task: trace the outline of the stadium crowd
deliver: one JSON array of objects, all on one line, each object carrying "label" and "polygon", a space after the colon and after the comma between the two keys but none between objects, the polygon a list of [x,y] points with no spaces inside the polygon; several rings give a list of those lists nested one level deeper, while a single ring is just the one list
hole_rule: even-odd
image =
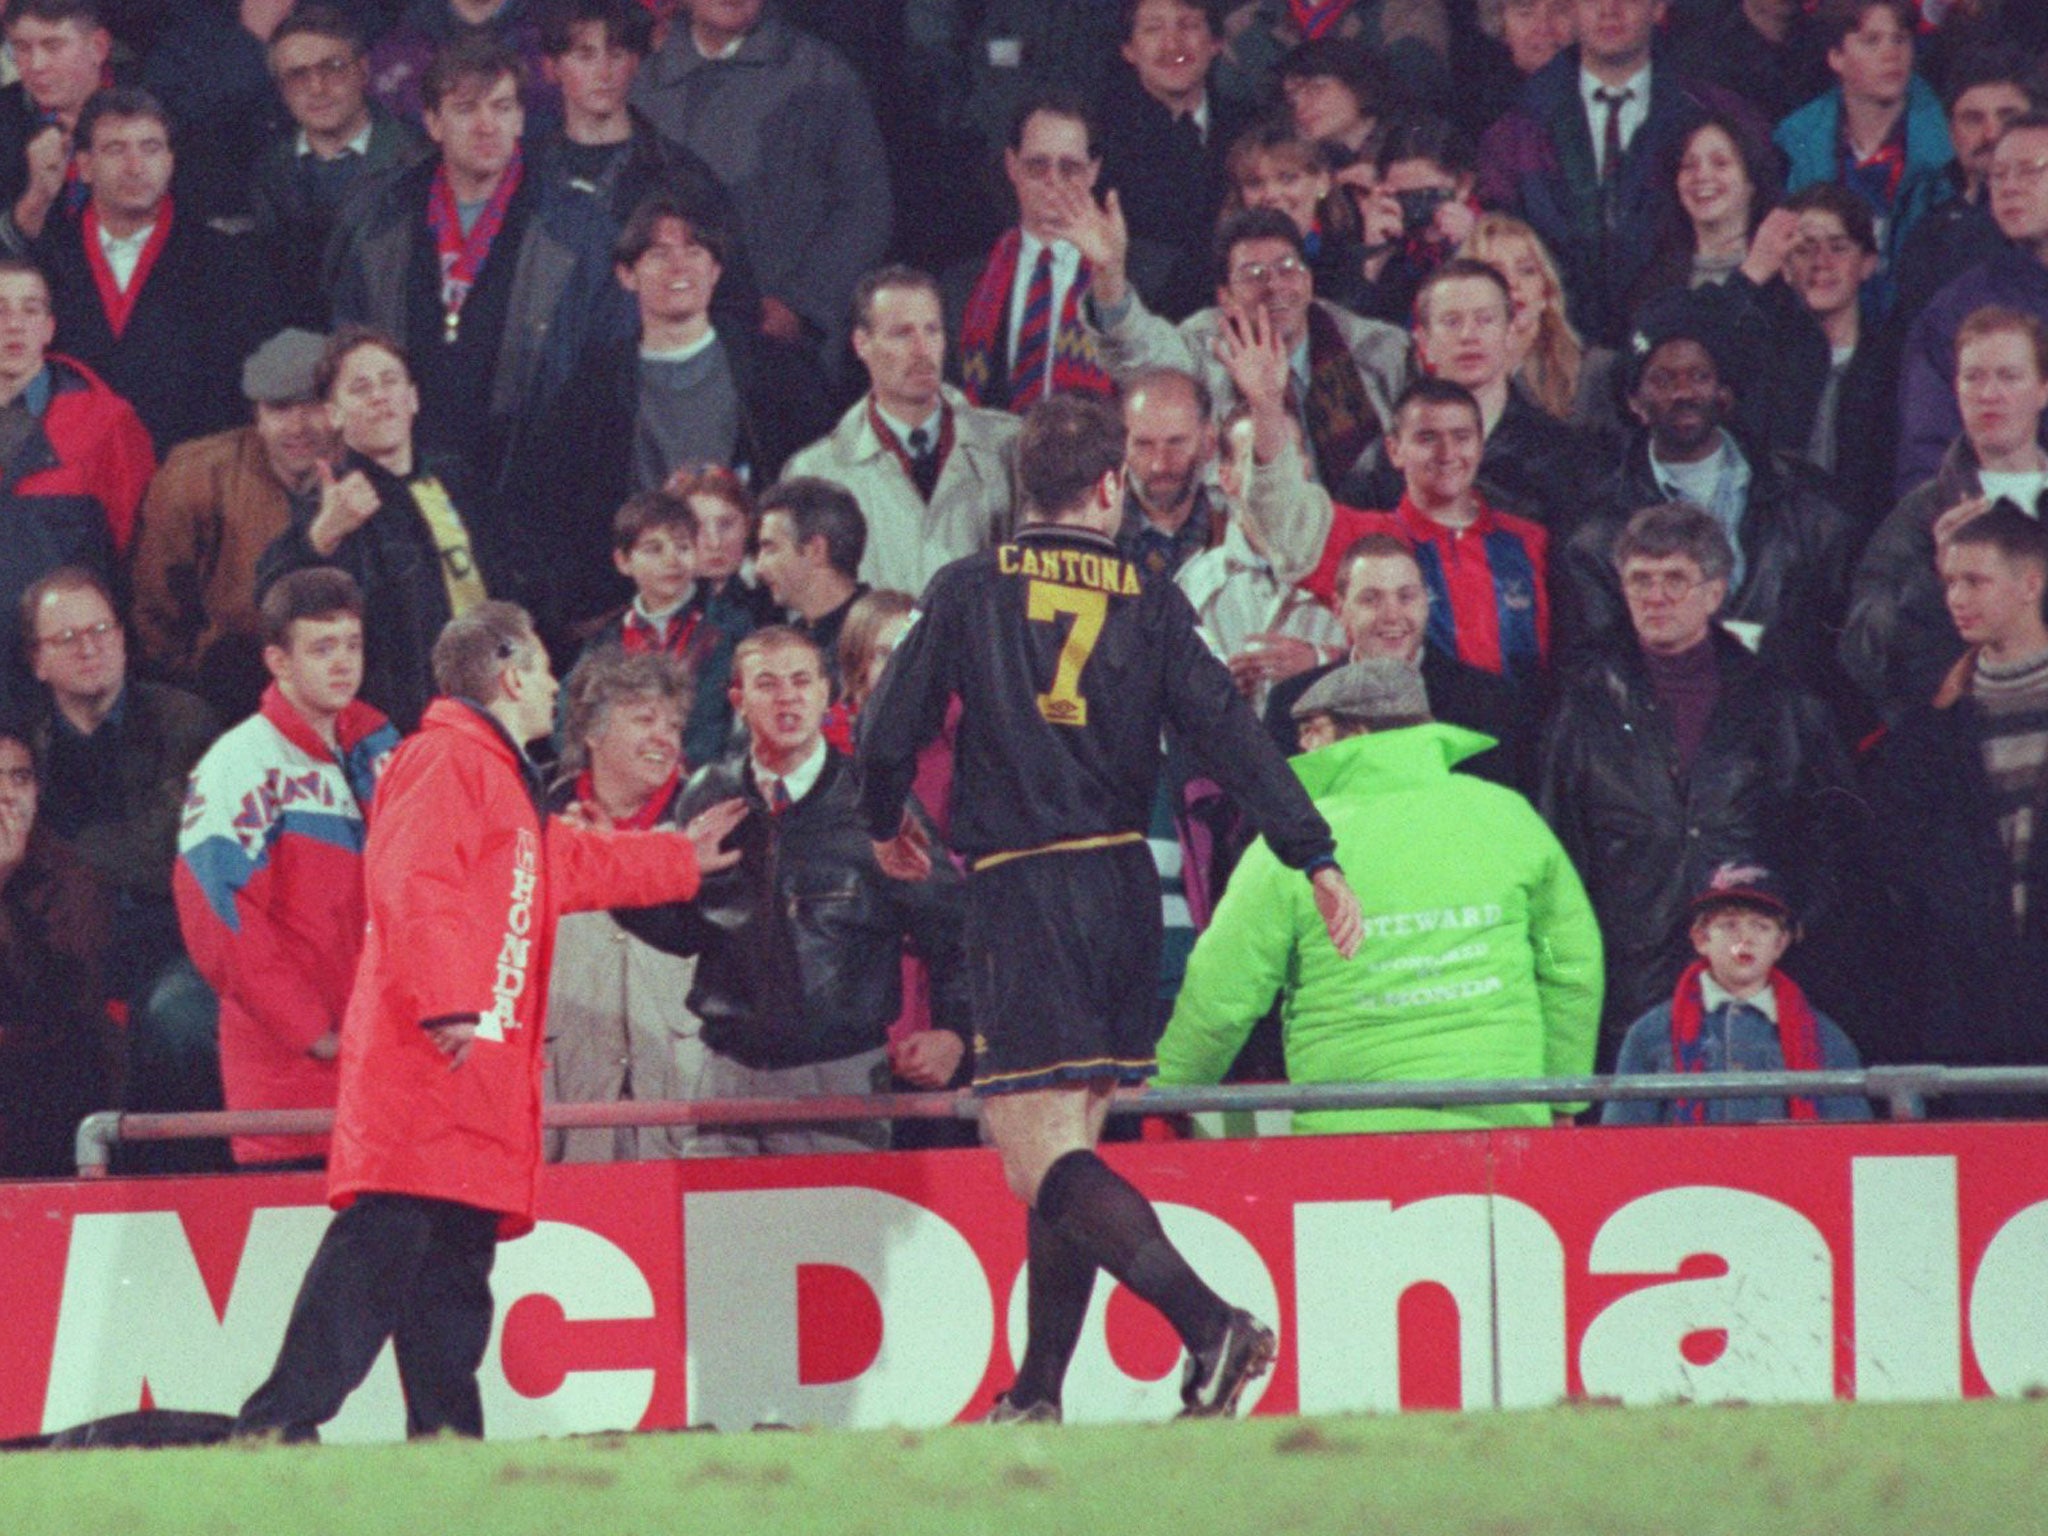
[{"label": "stadium crowd", "polygon": [[[1151,1020],[1164,1080],[1434,1078],[1932,1062],[2048,1065],[2048,451],[2048,6],[2025,0],[7,0],[0,83],[0,610],[17,625],[0,645],[0,1175],[62,1175],[90,1110],[330,1106],[364,924],[362,854],[384,760],[431,708],[435,638],[493,598],[522,604],[566,681],[542,764],[550,812],[587,828],[678,826],[736,795],[752,809],[693,904],[563,918],[547,997],[547,1093],[558,1100],[778,1097],[966,1085],[976,1073],[961,864],[948,856],[953,725],[920,756],[904,836],[936,854],[913,880],[877,862],[855,761],[865,713],[939,571],[1007,541],[1033,511],[1016,470],[1023,420],[1055,395],[1113,400],[1125,430],[1119,563],[1045,572],[1066,661],[1087,662],[1085,586],[1169,582],[1326,815],[1366,917],[1361,957],[1338,962],[1309,902],[1188,742],[1166,735],[1149,831],[1165,939]],[[853,1123],[554,1133],[547,1155],[575,1160],[932,1145],[968,1128]],[[271,1137],[124,1152],[143,1170],[319,1164],[322,1139]],[[1852,1100],[1613,1105],[1607,1119],[1809,1118],[1866,1112]],[[1330,1124],[1549,1124],[1550,1111],[1507,1106]],[[2041,1099],[1937,1104],[1937,1113],[2039,1113]]]}]

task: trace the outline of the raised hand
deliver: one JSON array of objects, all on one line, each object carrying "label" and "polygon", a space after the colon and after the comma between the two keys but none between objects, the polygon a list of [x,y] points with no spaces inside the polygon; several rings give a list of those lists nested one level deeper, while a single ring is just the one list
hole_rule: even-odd
[{"label": "raised hand", "polygon": [[322,558],[332,556],[342,541],[368,521],[381,505],[378,493],[362,471],[357,470],[337,480],[330,466],[323,461],[316,466],[320,508],[308,530],[308,541]]},{"label": "raised hand", "polygon": [[1050,211],[1071,242],[1091,267],[1091,293],[1097,303],[1112,308],[1122,303],[1128,291],[1126,268],[1129,244],[1128,229],[1116,191],[1110,190],[1099,205],[1089,190],[1061,182],[1049,189]]},{"label": "raised hand", "polygon": [[744,798],[734,797],[706,808],[691,819],[683,830],[694,848],[699,872],[705,874],[731,867],[741,859],[740,851],[723,847],[725,840],[748,813],[749,808]]},{"label": "raised hand", "polygon": [[1753,283],[1760,287],[1780,275],[1791,252],[1799,237],[1799,215],[1790,209],[1778,208],[1766,215],[1751,238],[1748,252],[1740,270]]}]

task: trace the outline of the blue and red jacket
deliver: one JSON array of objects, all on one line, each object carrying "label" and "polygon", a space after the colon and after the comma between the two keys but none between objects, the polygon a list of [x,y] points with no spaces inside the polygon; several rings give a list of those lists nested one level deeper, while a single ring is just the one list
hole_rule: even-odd
[{"label": "blue and red jacket", "polygon": [[[186,951],[220,1000],[219,1038],[225,1101],[230,1110],[333,1106],[338,1083],[336,1062],[307,1054],[315,1042],[342,1023],[363,942],[365,813],[383,765],[400,738],[380,711],[353,701],[336,720],[340,759],[272,684],[256,714],[221,736],[194,770],[186,799],[173,885]],[[233,1152],[242,1163],[322,1155],[325,1137],[236,1137]]]},{"label": "blue and red jacket", "polygon": [[1426,643],[1441,652],[1519,684],[1532,681],[1547,664],[1549,649],[1548,532],[1536,522],[1489,507],[1481,497],[1477,519],[1465,528],[1451,529],[1428,518],[1404,495],[1394,512],[1378,512],[1335,506],[1322,560],[1300,585],[1334,608],[1336,579],[1345,549],[1366,533],[1392,534],[1413,548],[1430,598]]}]

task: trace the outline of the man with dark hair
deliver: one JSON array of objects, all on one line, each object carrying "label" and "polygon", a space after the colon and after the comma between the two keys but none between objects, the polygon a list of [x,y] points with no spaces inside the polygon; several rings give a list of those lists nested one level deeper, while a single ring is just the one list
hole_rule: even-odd
[{"label": "man with dark hair", "polygon": [[1913,319],[1946,281],[1998,253],[2005,241],[1992,215],[1987,179],[1997,142],[2008,127],[2036,106],[2029,84],[2034,65],[2024,52],[2008,46],[1966,52],[1945,75],[1943,97],[1954,158],[1945,169],[1946,192],[1929,207],[1898,249],[1894,273],[1896,292],[1894,315],[1902,323]]},{"label": "man with dark hair", "polygon": [[1285,437],[1283,372],[1269,335],[1261,333],[1232,348],[1230,362],[1254,409],[1254,465],[1246,515],[1258,524],[1278,572],[1334,606],[1337,574],[1352,543],[1366,533],[1393,533],[1414,548],[1429,591],[1431,642],[1446,654],[1497,675],[1533,698],[1550,653],[1550,535],[1542,525],[1495,507],[1477,485],[1484,430],[1483,406],[1470,390],[1444,377],[1420,377],[1401,392],[1383,449],[1400,480],[1392,512],[1363,512],[1333,505],[1327,495],[1312,491],[1291,516],[1276,505],[1274,487],[1298,471]]},{"label": "man with dark hair", "polygon": [[411,363],[420,398],[420,450],[446,462],[453,488],[485,538],[505,552],[511,591],[538,589],[546,573],[526,567],[519,548],[519,445],[525,433],[544,421],[589,345],[631,334],[631,304],[612,276],[608,233],[595,213],[553,197],[527,170],[520,151],[525,122],[521,62],[513,51],[485,36],[449,44],[422,80],[425,127],[439,154],[370,188],[341,233],[331,261],[335,318],[372,325],[394,338]]},{"label": "man with dark hair", "polygon": [[1666,11],[1666,0],[1574,0],[1578,40],[1529,79],[1516,106],[1487,131],[1481,142],[1478,193],[1482,203],[1516,213],[1535,228],[1563,274],[1572,320],[1590,343],[1619,346],[1628,321],[1627,296],[1656,254],[1658,234],[1676,214],[1673,181],[1664,168],[1690,130],[1710,114],[1728,112],[1763,136],[1755,111],[1723,90],[1687,79],[1653,50],[1653,39]]},{"label": "man with dark hair", "polygon": [[1267,698],[1264,724],[1276,743],[1289,757],[1304,749],[1294,708],[1311,687],[1349,662],[1391,659],[1417,671],[1425,686],[1435,718],[1491,737],[1495,746],[1464,758],[1457,767],[1526,794],[1534,792],[1538,713],[1534,691],[1516,691],[1498,675],[1470,665],[1429,640],[1432,597],[1413,545],[1396,534],[1382,532],[1361,534],[1344,551],[1335,573],[1335,610],[1348,642],[1346,656],[1275,684]]},{"label": "man with dark hair", "polygon": [[1817,928],[1828,923],[1845,836],[1847,769],[1823,705],[1783,679],[1714,621],[1727,593],[1735,553],[1715,516],[1680,501],[1647,506],[1630,518],[1611,548],[1633,633],[1590,655],[1564,679],[1543,743],[1539,803],[1584,878],[1606,939],[1608,978],[1599,1069],[1610,1068],[1624,1031],[1647,1007],[1666,998],[1690,956],[1687,903],[1712,869],[1726,859],[1764,859],[1795,883]]},{"label": "man with dark hair", "polygon": [[[903,883],[884,874],[864,829],[855,765],[823,735],[832,682],[817,643],[795,629],[774,626],[748,634],[735,651],[730,691],[734,712],[747,731],[746,750],[699,769],[684,791],[675,814],[683,819],[731,797],[743,798],[751,813],[735,836],[740,863],[708,879],[694,903],[622,918],[629,929],[670,952],[699,955],[688,1006],[702,1020],[703,1068],[687,1096],[719,1099],[863,1094],[886,1090],[889,1074],[886,1029],[902,1010],[902,956],[906,940],[930,968],[935,1028],[952,1036],[949,1069],[965,1054],[967,984],[962,962],[960,882],[949,860],[935,860],[923,879]],[[701,1129],[686,1150],[696,1156],[876,1151],[890,1145],[886,1121],[726,1126]],[[830,903],[809,897],[830,890]]]},{"label": "man with dark hair", "polygon": [[1208,247],[1225,194],[1224,155],[1246,122],[1244,109],[1211,87],[1212,71],[1226,44],[1222,0],[1122,0],[1124,69],[1113,69],[1101,100],[1099,120],[1103,184],[1116,192],[1130,232],[1132,279],[1153,311],[1177,322],[1204,306]]},{"label": "man with dark hair", "polygon": [[778,483],[761,499],[755,573],[777,603],[790,612],[792,626],[819,648],[836,691],[839,635],[851,606],[871,585],[859,579],[868,537],[860,506],[845,488],[816,477],[795,476]]},{"label": "man with dark hair", "polygon": [[262,661],[262,625],[255,594],[257,561],[290,522],[290,497],[314,491],[320,466],[336,458],[341,444],[314,379],[325,338],[305,330],[287,329],[268,339],[242,366],[241,383],[254,423],[179,445],[168,457],[145,497],[131,571],[134,629],[148,672],[199,693],[228,718],[254,709],[268,677]]},{"label": "man with dark hair", "polygon": [[1837,499],[1855,527],[1871,528],[1892,502],[1892,466],[1898,438],[1897,392],[1900,334],[1897,324],[1864,324],[1861,286],[1876,270],[1880,254],[1869,204],[1838,182],[1820,182],[1790,196],[1781,206],[1798,218],[1796,237],[1784,263],[1784,280],[1821,329],[1828,346],[1828,373],[1817,382],[1812,431],[1802,457],[1829,475]]},{"label": "man with dark hair", "polygon": [[294,325],[323,330],[331,309],[322,263],[350,192],[415,160],[426,147],[418,131],[368,96],[369,73],[361,30],[346,13],[322,3],[308,3],[295,6],[270,35],[267,51],[268,72],[289,114],[291,128],[271,138],[256,161],[250,197],[256,240],[282,292],[285,318]]},{"label": "man with dark hair", "polygon": [[235,389],[243,359],[275,328],[274,289],[248,237],[223,234],[194,210],[178,211],[170,187],[174,159],[168,117],[154,98],[139,89],[114,87],[95,94],[77,120],[77,163],[90,197],[77,223],[54,224],[39,251],[57,317],[56,347],[92,367],[136,408],[162,454],[178,443],[235,425],[247,408]]},{"label": "man with dark hair", "polygon": [[257,570],[259,591],[287,572],[315,565],[339,565],[357,580],[366,600],[364,697],[407,732],[416,726],[433,690],[428,668],[431,644],[445,623],[484,601],[502,580],[496,547],[482,537],[429,459],[415,447],[413,426],[420,400],[404,354],[390,338],[363,326],[344,326],[330,339],[314,376],[345,450],[336,468],[319,467],[310,490],[294,498],[291,524],[262,555]]},{"label": "man with dark hair", "polygon": [[712,465],[732,468],[756,487],[771,484],[794,453],[824,430],[831,419],[815,358],[808,350],[759,333],[749,319],[736,320],[717,301],[730,248],[725,231],[691,214],[689,202],[657,189],[632,213],[614,247],[616,279],[638,309],[633,335],[592,343],[548,418],[523,431],[515,451],[522,464],[509,478],[525,567],[546,577],[540,612],[545,634],[575,628],[604,612],[617,585],[591,532],[631,493],[661,488],[677,471]]},{"label": "man with dark hair", "polygon": [[1960,353],[1960,329],[1967,318],[1985,307],[2005,308],[2048,323],[2048,112],[2032,111],[2010,122],[1997,140],[1985,178],[1994,222],[2006,246],[1945,283],[1911,324],[1904,348],[1899,397],[1900,441],[1895,484],[1903,496],[1941,469],[1946,454],[1965,428],[1955,389]]},{"label": "man with dark hair", "polygon": [[[104,882],[113,899],[109,991],[129,1007],[125,1107],[152,1111],[219,1108],[213,1001],[185,958],[171,888],[186,777],[218,732],[218,720],[202,701],[178,688],[129,678],[124,631],[109,588],[92,570],[62,566],[29,586],[20,603],[22,641],[46,701],[34,728],[37,755],[45,770],[41,812],[48,827],[72,846]],[[204,1165],[213,1148],[173,1148],[167,1162]]]},{"label": "man with dark hair", "polygon": [[998,240],[966,300],[958,331],[963,391],[972,404],[1021,412],[1051,392],[1109,393],[1114,388],[1097,354],[1096,339],[1080,319],[1091,281],[1090,265],[1067,236],[1062,210],[1051,190],[1069,184],[1092,192],[1103,165],[1092,118],[1077,96],[1043,91],[1027,99],[1017,112],[1003,156],[1003,167],[1018,207],[1018,223]]},{"label": "man with dark hair", "polygon": [[919,593],[936,571],[951,560],[986,549],[1009,525],[1012,512],[1012,460],[1018,420],[1007,412],[978,407],[943,380],[945,329],[941,294],[933,278],[909,268],[891,265],[863,275],[855,289],[852,344],[871,384],[825,437],[796,453],[786,465],[788,475],[818,477],[842,485],[858,500],[869,534],[859,576],[871,585]]},{"label": "man with dark hair", "polygon": [[0,92],[0,247],[13,256],[28,255],[53,216],[70,223],[84,204],[85,192],[73,155],[75,124],[88,99],[103,86],[112,41],[95,0],[22,0],[6,9],[5,36],[21,78]]},{"label": "man with dark hair", "polygon": [[1578,652],[1604,649],[1626,640],[1629,609],[1612,554],[1615,540],[1636,510],[1658,502],[1684,502],[1708,512],[1729,544],[1733,559],[1716,624],[1754,649],[1783,673],[1830,698],[1838,692],[1831,644],[1846,608],[1852,545],[1849,521],[1809,473],[1739,437],[1731,427],[1736,408],[1730,373],[1724,372],[1713,331],[1676,322],[1646,336],[1629,403],[1642,428],[1617,469],[1601,484],[1587,487],[1587,499],[1596,509],[1560,553],[1558,597],[1563,644]]},{"label": "man with dark hair", "polygon": [[2035,314],[1989,306],[1968,316],[1958,329],[1951,398],[1963,424],[1935,474],[1899,501],[1872,536],[1854,571],[1848,614],[1840,644],[1841,664],[1887,721],[1895,721],[1930,697],[1963,648],[1943,604],[1937,566],[1940,545],[1949,528],[1989,501],[2003,499],[2038,517],[2048,506],[2048,452],[2040,446],[2041,422],[2048,413],[2048,328]]},{"label": "man with dark hair", "polygon": [[1282,863],[1306,872],[1331,945],[1347,958],[1359,942],[1357,902],[1335,863],[1330,833],[1265,737],[1222,666],[1199,641],[1185,596],[1169,581],[1143,581],[1112,543],[1123,501],[1124,430],[1113,406],[1084,396],[1055,396],[1032,409],[1019,442],[1019,473],[1030,523],[1012,541],[948,567],[929,589],[862,717],[864,818],[885,872],[921,878],[933,862],[905,808],[919,750],[940,731],[953,698],[960,702],[951,840],[969,864],[967,933],[977,1089],[1012,1192],[1029,1207],[1029,1344],[1016,1381],[997,1401],[992,1419],[1058,1421],[1062,1380],[1100,1267],[1166,1314],[1189,1352],[1181,1395],[1188,1415],[1226,1415],[1276,1352],[1272,1331],[1207,1288],[1167,1239],[1149,1202],[1094,1153],[1115,1084],[1142,1080],[1152,1070],[1160,919],[1157,874],[1144,837],[1161,768],[1161,731],[1170,724],[1265,831]]},{"label": "man with dark hair", "polygon": [[[2040,819],[2048,773],[2048,631],[2041,609],[2048,582],[2048,530],[2011,503],[2002,501],[1950,531],[1939,558],[1947,608],[1966,650],[1933,696],[1912,708],[1882,745],[1873,780],[1880,866],[1899,924],[1890,978],[1915,1059],[1965,1066],[2042,1063],[2048,1049],[2048,837]],[[2041,1112],[2039,1100],[1943,1100],[1942,1113],[1963,1116]]]},{"label": "man with dark hair", "polygon": [[[273,583],[262,599],[263,662],[272,680],[256,713],[218,738],[194,768],[186,798],[172,887],[187,952],[220,1001],[220,1060],[226,1108],[240,1110],[332,1107],[335,1100],[339,1031],[363,942],[362,847],[377,776],[400,737],[382,713],[356,699],[363,675],[363,597],[352,577],[332,567],[312,567]],[[243,1166],[321,1161],[326,1137],[235,1137],[233,1155]]]},{"label": "man with dark hair", "polygon": [[1086,317],[1098,331],[1104,362],[1119,379],[1150,365],[1180,368],[1204,379],[1219,418],[1238,404],[1238,390],[1220,355],[1220,341],[1231,318],[1247,325],[1255,315],[1272,328],[1288,364],[1289,389],[1316,477],[1334,492],[1389,425],[1392,401],[1408,380],[1408,342],[1399,330],[1317,300],[1300,230],[1288,215],[1276,209],[1248,209],[1225,217],[1214,241],[1216,306],[1196,312],[1177,327],[1149,311],[1127,280],[1128,229],[1113,191],[1101,206],[1079,188],[1059,192],[1073,240],[1095,268]]},{"label": "man with dark hair", "polygon": [[739,223],[764,297],[762,329],[786,342],[825,342],[828,358],[845,331],[853,285],[886,253],[891,227],[889,176],[884,149],[866,89],[838,52],[755,0],[685,0],[663,43],[632,89],[634,100],[664,135],[699,155],[730,191],[739,209]]},{"label": "man with dark hair", "polygon": [[1934,203],[1949,194],[1945,170],[1954,157],[1941,101],[1913,69],[1914,38],[1919,19],[1913,0],[1821,0],[1817,23],[1836,85],[1780,122],[1772,138],[1788,161],[1788,193],[1822,181],[1838,181],[1867,201],[1880,225],[1880,265],[1864,290],[1873,321],[1886,318],[1895,294],[1893,269],[1906,237]]},{"label": "man with dark hair", "polygon": [[[1476,482],[1493,506],[1553,530],[1566,529],[1579,518],[1587,481],[1596,473],[1594,456],[1581,433],[1534,403],[1513,381],[1508,340],[1514,305],[1505,277],[1489,263],[1453,256],[1444,260],[1419,281],[1412,298],[1412,327],[1418,360],[1427,375],[1469,390],[1480,410],[1483,448]],[[1402,493],[1403,471],[1391,462],[1391,442],[1376,445],[1337,494],[1340,500],[1364,507],[1389,507]]]},{"label": "man with dark hair", "polygon": [[562,92],[562,120],[537,124],[527,143],[528,162],[540,184],[557,192],[590,199],[614,231],[623,228],[650,197],[663,196],[689,224],[721,231],[720,274],[711,307],[728,332],[754,331],[761,321],[761,304],[732,197],[703,159],[659,131],[630,100],[636,76],[653,49],[654,18],[635,0],[551,0],[538,13],[543,76]]},{"label": "man with dark hair", "polygon": [[742,808],[714,806],[678,833],[600,831],[542,813],[537,775],[524,748],[552,728],[556,688],[544,649],[518,607],[491,601],[451,621],[433,645],[436,699],[420,732],[399,747],[382,779],[364,855],[365,944],[341,1033],[340,1085],[327,1179],[328,1202],[339,1210],[306,1272],[274,1371],[241,1408],[236,1432],[311,1441],[365,1377],[388,1340],[397,1350],[410,1436],[484,1434],[476,1372],[492,1333],[489,1276],[498,1243],[533,1229],[541,1147],[540,1064],[553,932],[561,913],[690,899],[704,874],[738,857],[719,848]]},{"label": "man with dark hair", "polygon": [[[131,407],[82,364],[48,353],[55,327],[46,278],[23,259],[0,258],[0,403],[11,423],[0,439],[0,514],[6,517],[8,535],[0,545],[0,613],[12,613],[23,591],[38,577],[61,565],[84,565],[111,583],[134,534],[137,510],[156,464],[148,432]],[[0,645],[0,707],[25,716],[36,702],[31,677],[16,645]]]}]

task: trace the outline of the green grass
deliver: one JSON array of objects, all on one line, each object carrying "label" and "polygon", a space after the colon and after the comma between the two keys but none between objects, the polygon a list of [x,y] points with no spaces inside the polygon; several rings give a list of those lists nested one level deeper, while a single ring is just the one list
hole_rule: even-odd
[{"label": "green grass", "polygon": [[621,1436],[548,1443],[30,1453],[0,1458],[0,1533],[231,1536],[763,1536],[784,1532],[844,1536],[990,1536],[1242,1533],[1246,1536],[1399,1536],[1636,1533],[1841,1533],[1845,1536],[1953,1536],[2048,1530],[2048,1404],[1982,1402],[1905,1407],[1619,1409],[1056,1429],[958,1427],[935,1432]]}]

